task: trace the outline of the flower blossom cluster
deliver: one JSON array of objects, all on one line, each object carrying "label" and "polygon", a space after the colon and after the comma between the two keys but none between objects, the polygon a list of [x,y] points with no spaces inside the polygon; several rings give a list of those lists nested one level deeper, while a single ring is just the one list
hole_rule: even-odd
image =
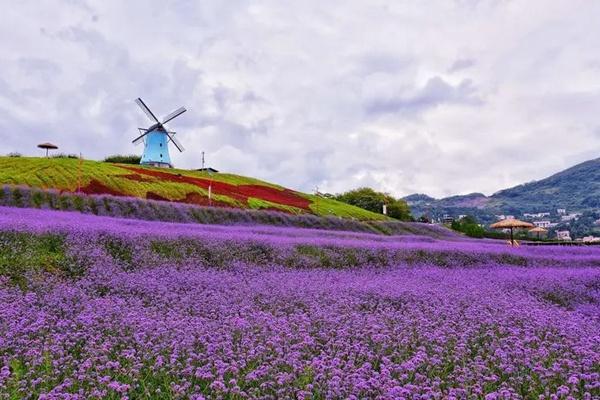
[{"label": "flower blossom cluster", "polygon": [[[283,398],[296,399],[474,399],[599,399],[600,395],[600,251],[593,248],[555,248],[509,249],[493,242],[442,241],[424,237],[387,237],[364,233],[253,226],[243,227],[204,226],[115,219],[62,212],[2,208],[0,215],[0,232],[27,233],[33,240],[52,233],[65,241],[51,249],[55,257],[85,261],[79,274],[68,275],[58,268],[26,274],[27,284],[19,288],[6,277],[0,279],[0,399],[135,399],[144,398],[205,399]],[[6,241],[18,237],[25,249],[28,237],[5,235]]]}]

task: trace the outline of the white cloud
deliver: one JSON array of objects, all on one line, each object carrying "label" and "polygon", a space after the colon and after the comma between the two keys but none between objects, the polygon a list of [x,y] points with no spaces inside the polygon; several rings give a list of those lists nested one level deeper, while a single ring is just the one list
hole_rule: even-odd
[{"label": "white cloud", "polygon": [[585,1],[441,1],[427,3],[342,1],[323,2],[237,1],[87,1],[17,2],[3,9],[0,24],[0,153],[15,151],[36,155],[35,144],[48,139],[58,143],[65,152],[81,152],[89,158],[140,151],[130,143],[145,118],[132,101],[140,95],[160,116],[183,104],[190,110],[171,124],[188,151],[171,155],[179,167],[199,167],[201,151],[206,151],[209,164],[220,170],[249,175],[308,191],[318,185],[322,190],[339,191],[365,184],[400,195],[422,192],[437,196],[478,191],[487,193],[544,176],[600,153],[600,120],[597,115],[600,108],[600,3]]}]

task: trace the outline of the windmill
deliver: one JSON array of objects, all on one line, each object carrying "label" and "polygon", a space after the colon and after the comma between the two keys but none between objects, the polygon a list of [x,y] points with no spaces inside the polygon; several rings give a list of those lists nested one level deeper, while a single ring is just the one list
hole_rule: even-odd
[{"label": "windmill", "polygon": [[183,107],[181,107],[164,117],[161,123],[142,100],[138,97],[135,101],[152,123],[148,128],[138,128],[140,135],[131,142],[134,144],[144,143],[144,151],[140,163],[142,164],[160,167],[172,167],[168,149],[169,140],[181,153],[185,149],[175,136],[176,132],[167,130],[165,124],[182,114],[187,110]]}]

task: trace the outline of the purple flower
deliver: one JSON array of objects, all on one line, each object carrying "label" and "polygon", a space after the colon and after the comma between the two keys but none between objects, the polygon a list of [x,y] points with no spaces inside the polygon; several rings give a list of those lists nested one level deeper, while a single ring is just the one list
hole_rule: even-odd
[{"label": "purple flower", "polygon": [[450,240],[263,226],[217,226],[139,221],[51,211],[2,208],[0,214],[0,268],[6,254],[10,254],[10,271],[19,271],[19,287],[12,279],[0,279],[0,396],[79,399],[90,398],[219,398],[402,398],[413,399],[470,398],[505,399],[519,398],[526,387],[529,397],[591,399],[600,397],[600,315],[599,311],[600,248],[509,248],[492,241]]}]

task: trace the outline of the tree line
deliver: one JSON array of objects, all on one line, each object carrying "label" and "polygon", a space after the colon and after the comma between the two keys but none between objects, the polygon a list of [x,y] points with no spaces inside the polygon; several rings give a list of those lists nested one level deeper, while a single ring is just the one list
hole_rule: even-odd
[{"label": "tree line", "polygon": [[413,221],[410,211],[410,209],[406,202],[402,199],[394,197],[388,193],[375,191],[374,189],[366,187],[362,187],[338,194],[332,194],[326,193],[323,196],[373,212],[383,214],[384,204],[389,217],[404,221]]}]

